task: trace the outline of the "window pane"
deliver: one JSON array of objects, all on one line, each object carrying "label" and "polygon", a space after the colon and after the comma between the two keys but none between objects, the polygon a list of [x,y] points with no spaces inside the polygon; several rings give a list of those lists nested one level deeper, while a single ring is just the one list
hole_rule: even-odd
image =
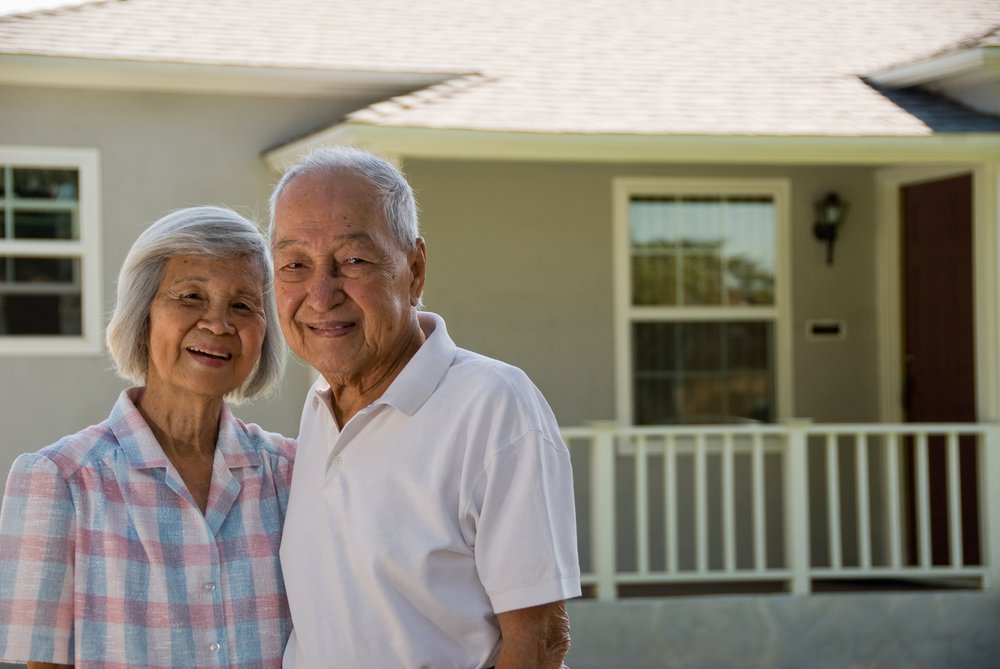
[{"label": "window pane", "polygon": [[722,301],[722,276],[719,256],[715,254],[700,254],[687,253],[684,259],[684,304],[689,306],[704,305],[719,305]]},{"label": "window pane", "polygon": [[634,305],[769,305],[774,303],[774,262],[775,246],[774,209],[772,199],[717,196],[640,198],[631,199],[629,214],[632,272],[632,301]]},{"label": "window pane", "polygon": [[72,258],[9,258],[9,264],[12,269],[10,280],[20,284],[43,283],[73,283],[76,276],[79,276],[79,260]]},{"label": "window pane", "polygon": [[78,189],[77,170],[69,170],[29,168],[15,168],[13,172],[14,188],[14,196],[18,198],[36,198],[66,200],[76,200]]},{"label": "window pane", "polygon": [[81,332],[81,299],[79,293],[67,295],[47,294],[13,295],[0,293],[0,334],[9,335],[68,335],[79,336]]},{"label": "window pane", "polygon": [[683,423],[729,423],[747,420],[767,421],[772,419],[774,402],[772,349],[773,325],[769,322],[702,322],[648,323],[638,322],[633,324],[634,417],[637,424]]},{"label": "window pane", "polygon": [[81,309],[82,298],[78,280],[81,262],[79,258],[43,258],[5,257],[0,259],[0,335],[80,335],[82,330]]},{"label": "window pane", "polygon": [[774,303],[774,267],[775,245],[774,206],[770,198],[762,199],[730,199],[726,203],[725,267],[725,279],[728,304],[770,305]]},{"label": "window pane", "polygon": [[634,353],[636,369],[643,372],[660,371],[674,371],[677,367],[676,333],[677,327],[671,323],[644,323],[634,328]]},{"label": "window pane", "polygon": [[14,214],[14,237],[25,239],[75,239],[72,213],[68,211],[32,211],[16,210]]},{"label": "window pane", "polygon": [[635,423],[641,425],[675,424],[681,422],[678,417],[680,412],[677,403],[677,393],[675,389],[676,378],[666,378],[660,379],[650,378],[648,379],[637,379],[635,390]]},{"label": "window pane", "polygon": [[730,369],[749,370],[768,370],[771,355],[769,345],[770,330],[760,327],[760,323],[747,323],[737,322],[727,324],[727,333],[728,361]]},{"label": "window pane", "polygon": [[0,239],[6,238],[6,211],[0,208]]},{"label": "window pane", "polygon": [[677,298],[676,271],[676,259],[671,251],[658,251],[646,256],[634,256],[632,264],[632,285],[633,305],[675,305]]}]

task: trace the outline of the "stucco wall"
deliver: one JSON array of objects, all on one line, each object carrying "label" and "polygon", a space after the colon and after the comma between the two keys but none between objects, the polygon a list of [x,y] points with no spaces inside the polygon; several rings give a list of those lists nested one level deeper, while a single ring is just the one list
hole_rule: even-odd
[{"label": "stucco wall", "polygon": [[[276,176],[259,155],[269,147],[325,125],[342,111],[328,100],[100,92],[94,91],[59,92],[45,88],[0,88],[0,145],[96,148],[100,153],[100,178],[104,312],[112,308],[116,273],[129,246],[144,227],[171,209],[201,203],[224,204],[262,220],[267,214],[266,200]],[[34,450],[62,436],[104,419],[124,383],[113,374],[106,354],[84,357],[0,356],[0,480],[5,478],[12,460],[20,452]],[[308,381],[306,369],[292,361],[280,397],[235,408],[239,416],[287,434],[297,434],[299,409]]]},{"label": "stucco wall", "polygon": [[[874,184],[872,168],[606,165],[593,166],[551,163],[501,163],[409,159],[404,167],[417,192],[428,249],[429,274],[425,297],[427,308],[443,313],[458,344],[509,361],[525,369],[549,399],[561,423],[568,425],[615,418],[612,217],[612,179],[623,176],[726,177],[788,178],[791,184],[792,330],[794,405],[788,414],[833,422],[878,420],[877,401]],[[812,237],[813,202],[832,188],[851,204],[832,267],[825,264],[825,247]],[[806,341],[805,322],[819,318],[844,320],[849,336],[838,342]]]}]

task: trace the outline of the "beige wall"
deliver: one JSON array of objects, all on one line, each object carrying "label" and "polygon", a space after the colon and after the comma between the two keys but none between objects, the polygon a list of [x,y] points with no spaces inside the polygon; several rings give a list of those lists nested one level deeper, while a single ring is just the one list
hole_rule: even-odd
[{"label": "beige wall", "polygon": [[[614,418],[612,204],[612,179],[623,176],[698,176],[788,178],[791,184],[792,314],[795,406],[791,413],[821,421],[874,421],[878,419],[874,188],[872,168],[606,165],[593,166],[551,163],[502,163],[408,159],[403,166],[416,190],[429,251],[429,275],[425,298],[426,307],[444,314],[457,343],[523,367],[549,399],[561,423],[568,425]],[[825,247],[812,237],[813,203],[829,189],[836,189],[851,206],[832,267],[825,264]],[[816,318],[844,320],[848,337],[838,342],[806,341],[805,322]]]},{"label": "beige wall", "polygon": [[[100,170],[104,311],[111,309],[117,269],[135,236],[149,223],[174,208],[201,203],[224,204],[262,220],[267,214],[266,198],[276,177],[260,156],[263,149],[323,126],[343,111],[327,100],[97,92],[0,87],[0,145],[96,148],[100,153]],[[0,482],[18,453],[35,449],[105,418],[124,383],[113,374],[106,354],[86,357],[0,357]],[[278,398],[236,408],[236,414],[276,431],[296,435],[300,406],[308,380],[303,366],[291,362],[281,394]]]}]

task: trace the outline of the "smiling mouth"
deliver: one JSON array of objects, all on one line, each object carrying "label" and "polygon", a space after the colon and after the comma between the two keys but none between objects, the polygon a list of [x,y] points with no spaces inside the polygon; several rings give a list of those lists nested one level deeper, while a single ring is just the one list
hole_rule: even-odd
[{"label": "smiling mouth", "polygon": [[308,325],[306,326],[311,332],[322,335],[337,335],[345,333],[355,326],[355,322],[344,322],[346,323],[328,324],[322,324]]},{"label": "smiling mouth", "polygon": [[229,353],[215,353],[207,351],[194,347],[188,347],[186,350],[191,353],[219,360],[230,360],[233,356]]}]

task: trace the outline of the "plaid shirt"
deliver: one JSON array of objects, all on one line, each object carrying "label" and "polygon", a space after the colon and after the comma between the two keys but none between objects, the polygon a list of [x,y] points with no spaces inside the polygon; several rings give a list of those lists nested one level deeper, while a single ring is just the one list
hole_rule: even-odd
[{"label": "plaid shirt", "polygon": [[207,510],[203,515],[134,405],[141,389],[132,389],[121,394],[108,420],[35,453],[19,456],[12,469],[0,513],[0,659],[62,663],[88,669],[163,668],[278,669],[291,625],[278,554],[295,450],[293,441],[240,422],[223,408]]}]

